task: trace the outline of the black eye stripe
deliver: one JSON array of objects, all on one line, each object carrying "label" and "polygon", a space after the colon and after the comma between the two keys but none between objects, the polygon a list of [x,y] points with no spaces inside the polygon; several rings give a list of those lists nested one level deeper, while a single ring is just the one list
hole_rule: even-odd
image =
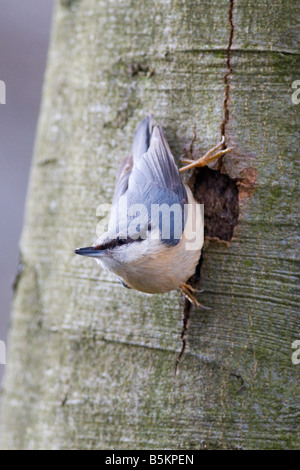
[{"label": "black eye stripe", "polygon": [[135,239],[129,238],[131,237],[125,238],[121,238],[117,237],[116,239],[109,240],[106,242],[100,245],[93,247],[97,250],[105,250],[112,249],[116,247],[135,242],[139,242],[144,240],[145,239],[138,237],[140,238]]}]

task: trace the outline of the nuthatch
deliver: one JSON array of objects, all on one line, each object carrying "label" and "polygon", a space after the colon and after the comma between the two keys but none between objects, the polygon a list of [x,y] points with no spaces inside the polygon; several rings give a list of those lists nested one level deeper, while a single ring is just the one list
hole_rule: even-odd
[{"label": "nuthatch", "polygon": [[194,295],[195,289],[186,283],[194,273],[199,260],[203,243],[203,216],[198,224],[196,235],[192,228],[199,217],[198,206],[189,187],[182,182],[179,172],[192,168],[206,165],[232,149],[219,150],[224,143],[224,139],[203,157],[196,160],[185,160],[186,166],[178,170],[161,126],[156,125],[152,116],[148,116],[138,126],[134,135],[132,155],[123,159],[119,167],[110,217],[107,231],[97,239],[92,247],[75,249],[76,254],[92,257],[105,269],[115,274],[123,285],[150,294],[167,292],[179,288],[188,300],[200,307],[201,305]]}]

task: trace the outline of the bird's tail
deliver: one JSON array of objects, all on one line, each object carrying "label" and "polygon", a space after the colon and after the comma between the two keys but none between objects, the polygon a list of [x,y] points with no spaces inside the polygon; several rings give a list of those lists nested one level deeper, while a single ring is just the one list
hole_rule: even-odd
[{"label": "bird's tail", "polygon": [[141,122],[136,129],[133,141],[133,160],[135,161],[148,151],[150,144],[153,127],[155,123],[153,113],[144,118]]}]

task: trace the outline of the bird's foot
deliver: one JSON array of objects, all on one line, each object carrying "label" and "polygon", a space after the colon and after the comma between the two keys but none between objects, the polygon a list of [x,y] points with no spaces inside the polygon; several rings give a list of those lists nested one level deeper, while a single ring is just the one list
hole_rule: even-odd
[{"label": "bird's foot", "polygon": [[218,150],[224,145],[225,139],[224,135],[223,137],[222,135],[222,139],[219,144],[218,144],[207,152],[204,156],[199,158],[197,160],[193,160],[184,158],[182,158],[182,160],[187,165],[179,169],[180,173],[190,169],[197,167],[203,167],[207,165],[227,153],[231,151],[235,147],[230,147],[222,150]]},{"label": "bird's foot", "polygon": [[191,304],[195,305],[200,308],[200,307],[206,309],[211,309],[208,307],[206,307],[201,304],[195,296],[194,293],[197,292],[202,292],[200,291],[199,291],[193,287],[186,283],[181,283],[179,287],[179,288],[186,299],[188,299]]}]

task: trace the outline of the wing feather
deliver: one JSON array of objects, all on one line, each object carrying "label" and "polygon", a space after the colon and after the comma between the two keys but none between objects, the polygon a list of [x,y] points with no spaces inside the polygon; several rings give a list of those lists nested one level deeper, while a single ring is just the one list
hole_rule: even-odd
[{"label": "wing feather", "polygon": [[[127,160],[123,160],[119,169],[115,191],[114,200],[114,205],[122,195],[127,196],[127,207],[137,204],[143,204],[147,209],[149,216],[151,213],[151,208],[153,204],[159,205],[166,204],[170,207],[178,203],[181,207],[181,220],[176,224],[180,223],[181,233],[184,228],[184,206],[187,202],[187,195],[168,143],[165,137],[162,127],[155,124],[152,116],[149,116],[140,123],[135,133],[133,144],[133,158]],[[174,237],[174,233],[178,233],[178,227],[175,232],[175,223],[173,219],[171,231],[171,237],[167,239],[162,239],[163,242],[172,244],[178,243],[179,239]],[[149,219],[145,222],[145,226],[152,221]]]}]

